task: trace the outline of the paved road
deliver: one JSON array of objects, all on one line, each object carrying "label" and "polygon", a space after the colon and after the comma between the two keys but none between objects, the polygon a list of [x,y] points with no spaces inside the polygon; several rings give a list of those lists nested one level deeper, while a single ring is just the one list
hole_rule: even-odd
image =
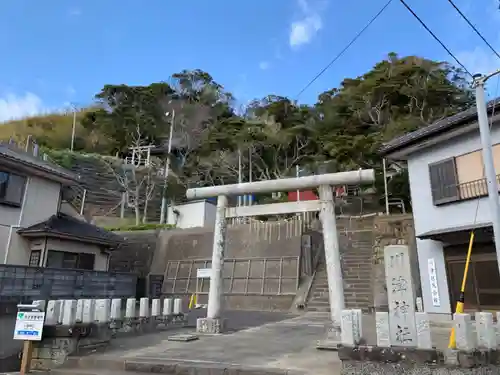
[{"label": "paved road", "polygon": [[[267,369],[251,372],[266,374],[270,370],[292,369],[306,375],[339,375],[340,362],[335,352],[316,350],[316,341],[323,336],[326,316],[310,315],[294,316],[271,313],[234,311],[226,314],[229,326],[241,329],[231,334],[219,335],[199,335],[199,340],[186,343],[165,340],[174,332],[166,332],[148,335],[131,339],[119,339],[111,350],[79,360],[80,366],[85,367],[88,374],[105,374],[106,369],[122,368],[125,361],[141,366],[153,366],[172,362],[179,363],[188,368],[226,368],[234,365],[248,369]],[[68,369],[58,373],[70,375],[74,369]],[[193,328],[182,329],[182,333],[193,333]]]}]

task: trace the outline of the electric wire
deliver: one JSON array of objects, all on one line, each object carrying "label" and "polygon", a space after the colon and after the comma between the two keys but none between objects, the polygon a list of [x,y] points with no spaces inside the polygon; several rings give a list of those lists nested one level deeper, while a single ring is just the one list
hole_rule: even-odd
[{"label": "electric wire", "polygon": [[296,96],[296,100],[315,82],[338,60],[344,55],[347,51],[366,31],[382,14],[389,6],[394,0],[388,0],[384,5],[371,19],[351,40],[327,65],[306,84],[299,92]]},{"label": "electric wire", "polygon": [[415,12],[405,1],[406,0],[399,0],[406,8],[412,15],[424,28],[446,51],[457,63],[465,72],[473,78],[474,77],[466,67],[461,62],[441,40],[437,36],[425,23]]},{"label": "electric wire", "polygon": [[496,50],[486,39],[482,34],[472,23],[468,18],[460,9],[455,3],[453,0],[447,0],[455,9],[459,14],[468,24],[475,32],[484,42],[496,56],[500,59],[500,55]]}]

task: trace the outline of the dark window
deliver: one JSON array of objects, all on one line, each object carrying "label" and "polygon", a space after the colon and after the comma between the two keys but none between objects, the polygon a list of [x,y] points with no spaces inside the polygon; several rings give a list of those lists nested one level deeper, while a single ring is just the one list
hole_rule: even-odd
[{"label": "dark window", "polygon": [[34,267],[38,267],[40,262],[41,254],[41,250],[32,250],[31,253],[29,262],[29,266]]},{"label": "dark window", "polygon": [[84,253],[80,253],[78,259],[77,268],[79,269],[90,270],[94,270],[95,256],[94,254]]},{"label": "dark window", "polygon": [[460,197],[459,192],[458,181],[455,162],[455,158],[450,158],[437,163],[431,164],[429,165],[429,169],[433,203],[436,205],[442,204],[459,200]]},{"label": "dark window", "polygon": [[94,270],[95,259],[95,255],[86,253],[74,253],[58,251],[49,250],[47,258],[46,267],[53,268],[77,269],[90,270]]},{"label": "dark window", "polygon": [[26,177],[18,175],[3,171],[0,171],[0,204],[6,204],[16,206],[21,206],[26,181]]}]

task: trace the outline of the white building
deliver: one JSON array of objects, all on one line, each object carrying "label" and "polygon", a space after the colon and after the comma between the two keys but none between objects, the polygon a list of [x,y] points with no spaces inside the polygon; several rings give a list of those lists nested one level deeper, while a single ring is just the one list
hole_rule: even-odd
[{"label": "white building", "polygon": [[109,253],[116,248],[123,238],[111,232],[85,222],[78,214],[65,195],[65,189],[77,184],[78,178],[67,170],[40,159],[11,145],[0,144],[0,264],[18,265],[23,266],[108,271]]},{"label": "white building", "polygon": [[196,200],[174,206],[168,208],[168,214],[167,218],[168,224],[174,225],[178,228],[187,229],[185,228],[204,227],[215,227],[216,202],[205,200]]},{"label": "white building", "polygon": [[[485,182],[476,109],[472,108],[466,111],[439,121],[431,125],[395,139],[383,146],[380,152],[389,160],[407,160],[415,228],[424,306],[425,312],[448,314],[454,311],[456,300],[459,296],[469,239],[471,231],[475,230],[475,239],[465,295],[465,310],[500,310],[500,279],[492,236],[490,207],[487,198],[487,187]],[[500,175],[500,102],[497,106],[495,117],[491,119],[493,102],[488,104],[488,114],[493,123],[492,128],[492,142],[496,170]],[[429,271],[435,263],[435,274]]]}]

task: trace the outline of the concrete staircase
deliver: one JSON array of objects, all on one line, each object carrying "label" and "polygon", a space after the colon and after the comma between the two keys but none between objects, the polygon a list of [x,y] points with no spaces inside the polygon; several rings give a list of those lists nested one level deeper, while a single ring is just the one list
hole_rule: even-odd
[{"label": "concrete staircase", "polygon": [[[368,312],[373,306],[373,297],[371,281],[372,277],[373,218],[363,218],[365,219],[347,220],[338,219],[339,241],[341,249],[342,267],[343,271],[345,304],[347,308],[357,308]],[[318,265],[315,278],[313,282],[306,307],[308,311],[319,311],[326,312],[330,311],[329,304],[328,286],[326,270],[324,261]]]},{"label": "concrete staircase", "polygon": [[325,312],[329,312],[330,310],[329,304],[328,285],[326,270],[325,266],[324,261],[318,265],[309,296],[309,300],[306,307],[308,311]]}]

